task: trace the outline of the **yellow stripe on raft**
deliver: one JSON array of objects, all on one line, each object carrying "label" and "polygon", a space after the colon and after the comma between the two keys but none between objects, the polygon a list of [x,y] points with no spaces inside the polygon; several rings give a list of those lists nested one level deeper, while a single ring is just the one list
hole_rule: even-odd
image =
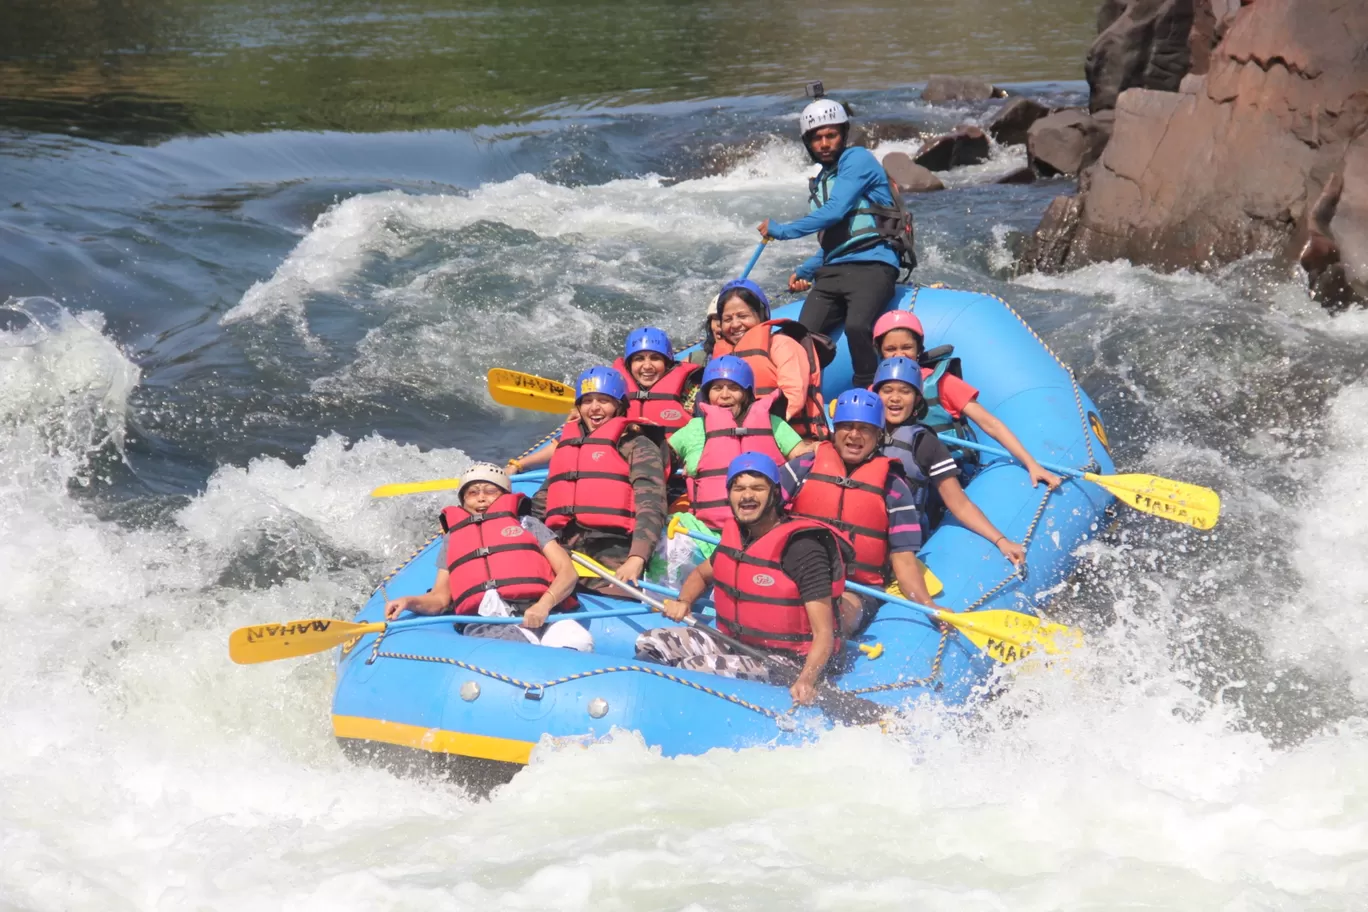
[{"label": "yellow stripe on raft", "polygon": [[334,734],[341,738],[381,742],[438,753],[443,753],[527,765],[535,743],[518,740],[448,731],[361,717],[332,715]]}]

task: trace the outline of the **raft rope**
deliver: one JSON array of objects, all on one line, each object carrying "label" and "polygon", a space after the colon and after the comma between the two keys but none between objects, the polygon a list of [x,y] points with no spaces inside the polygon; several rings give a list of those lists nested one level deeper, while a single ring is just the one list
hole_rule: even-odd
[{"label": "raft rope", "polygon": [[[944,653],[952,633],[951,629],[947,627],[942,630],[940,642],[929,671],[925,677],[872,686],[843,692],[858,695],[888,691],[920,686],[928,686],[939,676]],[[1026,578],[1025,566],[1016,568],[995,586],[985,592],[977,600],[957,613],[971,613],[981,608],[1014,580]],[[1023,549],[1027,551],[1053,491],[1047,488],[1036,509],[1023,540]]]},{"label": "raft rope", "polygon": [[639,664],[612,666],[577,673],[540,683],[530,682],[461,660],[445,657],[379,651],[379,646],[385,635],[383,631],[378,635],[368,664],[380,657],[447,664],[521,688],[529,699],[539,699],[546,689],[562,684],[603,674],[629,672],[636,672],[655,676],[726,701],[776,721],[783,715],[789,715],[795,711],[796,705],[783,713],[747,701],[735,695],[726,693],[678,676],[657,668]]}]

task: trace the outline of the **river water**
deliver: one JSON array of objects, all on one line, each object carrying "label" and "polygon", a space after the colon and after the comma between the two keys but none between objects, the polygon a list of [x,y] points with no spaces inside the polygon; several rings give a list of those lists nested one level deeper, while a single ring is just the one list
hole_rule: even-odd
[{"label": "river water", "polygon": [[[540,751],[531,767],[485,802],[451,785],[347,763],[330,738],[331,657],[238,668],[226,659],[227,632],[246,623],[351,612],[376,580],[427,536],[438,499],[368,500],[376,484],[454,475],[471,459],[511,455],[555,422],[493,407],[482,388],[485,370],[498,365],[561,377],[611,357],[628,329],[650,321],[691,342],[712,290],[746,261],[759,219],[799,214],[807,165],[793,135],[803,81],[821,77],[865,118],[903,127],[903,137],[985,119],[989,105],[923,106],[915,84],[934,72],[981,74],[1056,103],[1074,102],[1096,10],[1090,1],[861,3],[838,12],[819,2],[431,2],[130,0],[118,4],[12,0],[0,38],[0,508],[0,619],[7,629],[0,678],[0,907],[19,909],[1060,909],[1353,909],[1368,895],[1368,433],[1367,316],[1325,317],[1293,279],[1257,258],[1207,275],[1162,275],[1114,263],[1051,278],[1010,278],[1011,243],[1068,184],[992,185],[1024,158],[1017,148],[948,175],[949,191],[916,199],[923,280],[992,292],[1013,301],[1075,370],[1106,416],[1119,465],[1214,486],[1226,499],[1220,528],[1204,535],[1129,512],[1106,539],[1090,544],[1056,611],[1088,629],[1090,646],[1067,673],[1023,674],[1000,700],[967,719],[918,706],[908,738],[836,731],[812,748],[662,760],[628,733],[590,750]],[[771,247],[755,275],[774,289],[806,248]]]}]

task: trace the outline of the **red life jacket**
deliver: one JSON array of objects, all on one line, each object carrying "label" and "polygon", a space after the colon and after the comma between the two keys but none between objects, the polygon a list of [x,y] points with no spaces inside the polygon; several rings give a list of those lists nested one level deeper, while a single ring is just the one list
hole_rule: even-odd
[{"label": "red life jacket", "polygon": [[[806,519],[791,519],[781,523],[743,549],[739,526],[733,519],[724,524],[720,543],[712,557],[714,581],[713,600],[719,629],[749,644],[806,655],[812,649],[812,631],[807,612],[796,582],[783,572],[782,555],[791,537],[800,532],[822,531],[833,560],[833,583],[831,599],[838,599],[844,591],[845,559],[849,546],[826,524]],[[833,628],[837,633],[834,650],[841,648],[837,610],[833,603]]]},{"label": "red life jacket", "polygon": [[[829,435],[821,389],[821,366],[811,334],[802,324],[792,320],[772,319],[749,329],[734,346],[722,339],[716,341],[713,353],[714,358],[727,354],[732,354],[745,360],[752,370],[754,377],[754,394],[758,397],[778,390],[777,370],[771,356],[772,340],[776,330],[798,341],[807,357],[809,372],[806,399],[787,421],[804,439],[825,440]],[[794,410],[795,403],[788,403],[789,410]]]},{"label": "red life jacket", "polygon": [[684,392],[695,374],[702,369],[699,365],[679,361],[647,391],[641,389],[622,358],[618,358],[613,365],[625,380],[627,387],[627,418],[636,421],[644,421],[672,430],[683,427],[692,417],[684,404]]},{"label": "red life jacket", "polygon": [[568,422],[563,429],[549,467],[545,522],[551,530],[560,530],[574,520],[582,527],[615,532],[630,536],[635,529],[635,498],[629,475],[629,465],[619,450],[620,440],[631,422],[625,416],[610,419],[593,432],[587,432],[579,419]]},{"label": "red life jacket", "polygon": [[771,408],[778,397],[778,392],[772,392],[753,401],[738,426],[731,409],[704,403],[698,404],[704,421],[705,441],[694,476],[687,478],[687,485],[692,511],[701,520],[714,528],[721,528],[732,516],[725,484],[727,469],[732,459],[745,452],[760,452],[770,456],[777,465],[783,465],[784,459],[774,439],[771,420]]},{"label": "red life jacket", "polygon": [[803,481],[790,507],[792,513],[821,520],[830,524],[850,537],[856,551],[850,579],[867,585],[884,586],[884,570],[889,551],[888,532],[890,523],[886,497],[886,487],[892,459],[886,456],[874,456],[848,474],[833,444],[825,442],[818,445],[813,466]]},{"label": "red life jacket", "polygon": [[[554,582],[555,573],[533,535],[522,527],[520,517],[526,510],[526,496],[516,493],[501,495],[483,514],[473,514],[459,506],[447,507],[440,515],[441,524],[446,534],[446,562],[454,614],[475,614],[486,591],[495,589],[505,601],[539,599]],[[577,603],[572,595],[558,607],[571,608]]]}]

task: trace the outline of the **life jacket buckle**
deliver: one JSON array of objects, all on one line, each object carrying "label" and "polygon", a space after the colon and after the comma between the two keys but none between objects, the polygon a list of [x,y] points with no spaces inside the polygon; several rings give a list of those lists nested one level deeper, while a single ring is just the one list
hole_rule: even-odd
[{"label": "life jacket buckle", "polygon": [[491,553],[490,548],[486,546],[482,546],[476,550],[473,554],[474,557],[481,558],[487,557]]},{"label": "life jacket buckle", "polygon": [[495,579],[489,579],[481,586],[481,591],[490,591],[498,588],[499,581]]},{"label": "life jacket buckle", "polygon": [[848,477],[844,477],[837,480],[836,483],[840,487],[848,489],[854,489],[858,483],[852,478]]}]

